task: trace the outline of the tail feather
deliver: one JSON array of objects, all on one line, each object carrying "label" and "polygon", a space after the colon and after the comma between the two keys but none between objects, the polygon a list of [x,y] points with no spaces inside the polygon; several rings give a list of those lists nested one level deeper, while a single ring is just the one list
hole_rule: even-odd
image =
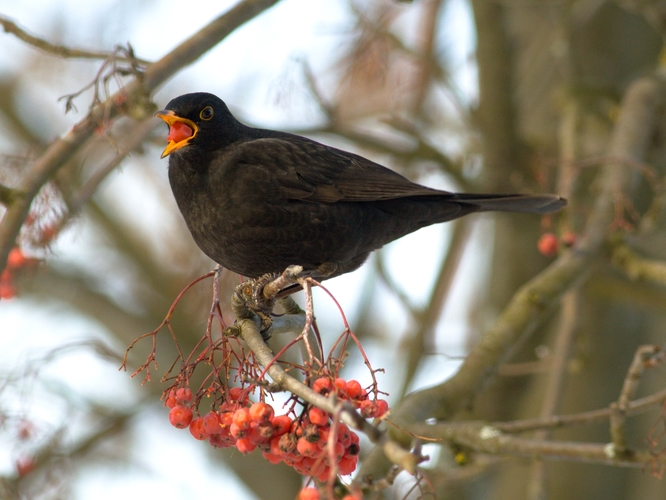
[{"label": "tail feather", "polygon": [[567,205],[567,200],[556,195],[547,194],[537,195],[511,194],[475,194],[461,193],[456,195],[455,200],[467,204],[473,205],[479,207],[479,211],[496,211],[513,212],[540,213],[542,214],[554,212]]}]

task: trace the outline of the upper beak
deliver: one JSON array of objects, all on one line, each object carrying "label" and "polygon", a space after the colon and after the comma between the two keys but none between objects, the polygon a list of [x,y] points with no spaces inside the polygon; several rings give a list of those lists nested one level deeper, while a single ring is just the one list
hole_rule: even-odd
[{"label": "upper beak", "polygon": [[187,145],[192,138],[196,135],[198,128],[196,124],[189,119],[180,117],[170,110],[162,110],[155,113],[155,115],[165,121],[169,127],[169,134],[167,138],[168,143],[161,156],[162,159],[175,151]]}]

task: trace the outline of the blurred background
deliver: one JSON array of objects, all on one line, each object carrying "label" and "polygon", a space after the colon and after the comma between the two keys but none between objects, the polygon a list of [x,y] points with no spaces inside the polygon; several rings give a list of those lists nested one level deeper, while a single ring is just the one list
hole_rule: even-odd
[{"label": "blurred background", "polygon": [[[536,247],[541,234],[578,235],[594,202],[598,158],[604,158],[622,94],[635,79],[659,72],[666,24],[666,2],[655,0],[474,1],[460,0],[284,0],[243,26],[159,89],[152,97],[159,108],[179,94],[198,91],[215,92],[246,124],[294,132],[371,158],[420,183],[447,190],[501,192],[555,192],[570,199],[570,208],[559,216],[481,215],[421,230],[377,252],[361,270],[325,283],[343,308],[375,367],[387,369],[378,379],[392,405],[410,391],[441,382],[454,373],[464,355],[522,285],[553,260]],[[285,466],[272,466],[257,453],[245,456],[234,450],[217,450],[170,426],[160,396],[164,388],[157,374],[145,385],[118,370],[125,348],[134,338],[157,327],[181,288],[214,266],[194,245],[173,200],[167,181],[167,160],[159,160],[167,129],[160,120],[125,117],[97,135],[43,190],[18,241],[33,262],[17,271],[0,301],[0,498],[193,498],[212,494],[227,499],[294,499],[302,478]],[[572,413],[604,407],[616,399],[636,347],[646,343],[663,344],[666,300],[664,288],[630,279],[602,258],[589,279],[567,299],[575,311],[575,332],[567,349],[561,397],[554,413]],[[5,33],[0,34],[0,182],[12,187],[48,144],[86,116],[102,59],[59,58]],[[31,0],[0,3],[0,13],[34,35],[61,46],[108,52],[129,43],[139,59],[155,61],[237,2]],[[455,459],[455,450],[429,444],[428,478],[439,499],[661,499],[666,486],[644,470],[551,461],[537,471],[530,460],[477,458],[462,466]],[[538,417],[552,364],[560,308],[554,307],[550,320],[516,351],[493,384],[477,396],[472,417],[491,421]],[[645,179],[623,222],[633,249],[656,260],[665,258],[666,241],[660,209],[645,223],[655,190]],[[172,321],[184,349],[192,348],[205,329],[211,291],[209,281],[189,292]],[[314,291],[317,320],[328,345],[344,330],[335,305],[320,291]],[[609,440],[607,424],[557,431],[554,438],[604,443]],[[658,413],[631,420],[630,440],[642,447]],[[420,498],[404,473],[393,486],[376,498]],[[354,352],[344,366],[345,377],[371,383],[361,357]],[[654,140],[647,161],[662,179],[666,159],[663,141]],[[160,370],[167,368],[176,355],[165,331],[157,347]],[[144,361],[150,347],[140,343],[129,358],[130,373]],[[657,391],[663,371],[645,377],[639,396]],[[227,272],[222,278],[225,298],[239,278]],[[124,82],[121,75],[107,80],[111,92]],[[66,113],[67,98],[83,89]]]}]

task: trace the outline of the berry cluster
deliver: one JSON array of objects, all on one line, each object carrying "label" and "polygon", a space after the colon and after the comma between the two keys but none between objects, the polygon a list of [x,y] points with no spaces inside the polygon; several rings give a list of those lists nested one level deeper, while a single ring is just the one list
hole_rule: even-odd
[{"label": "berry cluster", "polygon": [[[227,397],[217,410],[212,410],[201,416],[194,416],[193,406],[194,395],[188,387],[168,391],[165,405],[170,408],[169,418],[172,425],[178,428],[188,428],[196,440],[208,440],[211,445],[218,448],[235,447],[243,453],[249,453],[259,448],[266,459],[275,464],[283,462],[292,467],[301,474],[314,477],[323,482],[330,480],[332,465],[336,474],[345,475],[351,474],[356,468],[360,449],[358,436],[343,423],[334,424],[330,414],[319,408],[303,403],[304,409],[300,416],[292,419],[289,415],[275,415],[273,407],[263,402],[250,402],[247,391],[237,387],[229,389]],[[379,418],[388,411],[388,403],[382,399],[370,400],[367,391],[355,380],[346,381],[341,378],[331,379],[322,377],[315,380],[311,388],[316,392],[325,396],[335,392],[339,398],[349,401],[367,418]]]}]

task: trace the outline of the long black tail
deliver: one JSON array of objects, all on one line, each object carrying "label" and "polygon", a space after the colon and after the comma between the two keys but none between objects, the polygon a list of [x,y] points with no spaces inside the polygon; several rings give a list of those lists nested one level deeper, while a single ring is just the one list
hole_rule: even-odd
[{"label": "long black tail", "polygon": [[539,195],[511,194],[481,194],[461,193],[454,196],[453,200],[463,202],[467,204],[478,206],[480,211],[493,211],[516,212],[539,213],[550,213],[559,210],[567,204],[566,200],[556,195],[547,194]]}]

